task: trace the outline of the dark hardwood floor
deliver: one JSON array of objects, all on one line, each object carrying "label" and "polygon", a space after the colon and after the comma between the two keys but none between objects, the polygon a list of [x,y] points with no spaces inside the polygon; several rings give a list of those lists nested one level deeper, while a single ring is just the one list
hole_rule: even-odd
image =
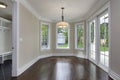
[{"label": "dark hardwood floor", "polygon": [[[49,57],[51,58],[42,59],[37,62],[31,67],[21,75],[19,77],[15,78],[11,78],[10,80],[112,80],[114,79],[111,79],[108,75],[108,74],[98,67],[89,61],[84,59],[80,59],[75,57]],[[1,80],[5,80],[3,79],[0,79]],[[7,80],[8,80],[10,79],[4,79]]]},{"label": "dark hardwood floor", "polygon": [[52,57],[44,59],[43,59],[39,61],[29,69],[20,76],[18,78],[14,78],[11,80],[112,80],[108,75],[108,74],[98,67],[89,61],[84,59],[80,59],[73,57]]},{"label": "dark hardwood floor", "polygon": [[12,65],[12,61],[10,60],[8,60],[3,63],[5,64],[0,64],[0,80],[11,80],[11,75]]}]

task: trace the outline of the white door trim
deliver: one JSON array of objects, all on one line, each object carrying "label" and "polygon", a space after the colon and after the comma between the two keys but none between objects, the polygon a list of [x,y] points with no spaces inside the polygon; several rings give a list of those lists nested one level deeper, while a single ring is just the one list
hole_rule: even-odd
[{"label": "white door trim", "polygon": [[17,1],[13,1],[13,5],[12,9],[13,7],[12,18],[13,21],[12,26],[12,40],[13,48],[12,61],[12,74],[13,78],[15,76],[17,76],[18,69],[19,63],[19,2]]}]

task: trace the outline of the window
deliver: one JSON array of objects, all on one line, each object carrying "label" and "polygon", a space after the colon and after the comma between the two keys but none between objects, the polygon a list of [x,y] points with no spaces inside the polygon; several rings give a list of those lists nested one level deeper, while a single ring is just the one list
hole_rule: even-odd
[{"label": "window", "polygon": [[100,63],[106,66],[107,68],[109,65],[109,15],[107,12],[105,13],[101,15],[100,14],[99,20],[100,32],[99,30],[100,37],[99,35],[100,39],[100,46],[99,44],[100,48],[99,46],[100,54]]},{"label": "window", "polygon": [[58,49],[68,49],[69,47],[69,27],[61,28],[57,27],[56,30],[57,28],[56,33],[57,31],[56,35],[57,33],[56,38],[57,38],[56,41],[57,39],[56,43],[57,41],[56,45]]},{"label": "window", "polygon": [[95,27],[96,22],[97,21],[93,20],[91,22],[90,20],[89,27],[89,43],[90,47],[89,45],[90,57],[91,59],[95,60],[96,56],[96,40],[95,42],[96,38],[96,27],[95,29],[96,25]]},{"label": "window", "polygon": [[84,24],[82,23],[78,23],[80,24],[76,24],[75,27],[75,45],[76,49],[84,49]]},{"label": "window", "polygon": [[46,23],[42,23],[41,26],[41,49],[49,49],[50,47],[50,42],[49,44],[50,36],[49,38],[50,34],[49,36],[50,32],[50,25]]}]

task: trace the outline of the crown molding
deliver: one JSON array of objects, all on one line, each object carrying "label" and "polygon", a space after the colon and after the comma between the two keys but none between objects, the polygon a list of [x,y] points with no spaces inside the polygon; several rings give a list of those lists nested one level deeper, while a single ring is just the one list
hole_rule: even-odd
[{"label": "crown molding", "polygon": [[35,17],[39,19],[39,15],[31,6],[26,0],[16,0],[18,1],[31,12]]},{"label": "crown molding", "polygon": [[40,21],[52,22],[54,22],[52,20],[40,17],[39,18]]},{"label": "crown molding", "polygon": [[44,18],[41,17],[35,10],[29,3],[28,1],[24,0],[13,0],[11,1],[16,1],[20,3],[30,11],[37,19],[49,22],[52,22],[52,20]]},{"label": "crown molding", "polygon": [[[32,4],[31,6],[27,0],[11,0],[14,2],[15,1],[20,3],[30,11],[35,17],[41,21],[52,22],[57,22],[59,21],[54,21],[50,19],[45,18],[39,15],[32,6]],[[67,21],[69,22],[76,22],[85,20],[85,18],[81,18],[80,19],[72,20]]]}]

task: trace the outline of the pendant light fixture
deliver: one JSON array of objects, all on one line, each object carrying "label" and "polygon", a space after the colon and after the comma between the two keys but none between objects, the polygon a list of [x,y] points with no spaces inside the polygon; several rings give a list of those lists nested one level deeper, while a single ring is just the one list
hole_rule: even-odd
[{"label": "pendant light fixture", "polygon": [[64,12],[63,14],[64,7],[60,8],[62,9],[62,17],[61,15],[62,21],[57,23],[57,27],[64,28],[69,26],[69,23],[65,22],[64,19],[64,14],[63,16]]},{"label": "pendant light fixture", "polygon": [[7,8],[7,4],[3,3],[4,2],[0,2],[0,8]]}]

